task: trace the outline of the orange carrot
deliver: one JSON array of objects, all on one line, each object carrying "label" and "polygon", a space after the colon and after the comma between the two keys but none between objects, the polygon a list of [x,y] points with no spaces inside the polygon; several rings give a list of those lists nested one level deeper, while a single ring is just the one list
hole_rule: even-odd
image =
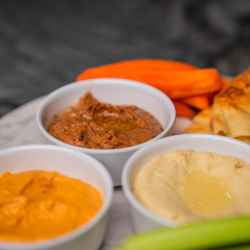
[{"label": "orange carrot", "polygon": [[209,106],[209,100],[208,96],[204,95],[200,95],[198,96],[194,96],[183,98],[184,99],[179,99],[179,101],[186,104],[190,106],[198,109],[201,110],[207,109]]},{"label": "orange carrot", "polygon": [[175,61],[171,61],[154,59],[137,59],[133,60],[125,61],[99,66],[101,67],[97,67],[97,69],[101,68],[104,69],[108,69],[110,68],[114,70],[119,70],[117,69],[126,70],[154,70],[173,71],[177,71],[184,70],[182,71],[191,70],[197,70],[198,68],[189,64]]},{"label": "orange carrot", "polygon": [[190,108],[184,104],[178,101],[173,101],[176,111],[176,114],[180,116],[184,116],[189,118],[193,118],[195,116],[195,112]]},{"label": "orange carrot", "polygon": [[89,69],[83,72],[77,79],[78,81],[87,79],[96,78],[122,78],[134,80],[146,83],[159,89],[165,93],[171,98],[177,99],[197,95],[201,95],[215,92],[221,89],[222,85],[221,78],[219,74],[216,69],[193,70],[183,71],[185,70],[175,71],[151,70],[141,70],[127,69],[107,67],[105,69],[104,65],[103,67]]}]

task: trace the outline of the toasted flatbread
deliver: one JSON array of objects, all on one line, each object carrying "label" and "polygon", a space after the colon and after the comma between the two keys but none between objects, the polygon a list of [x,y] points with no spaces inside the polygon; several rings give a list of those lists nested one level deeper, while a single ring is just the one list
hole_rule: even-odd
[{"label": "toasted flatbread", "polygon": [[214,134],[221,135],[233,138],[238,139],[245,142],[250,143],[250,68],[234,79],[224,91],[215,98],[214,103],[212,107],[211,118],[211,124],[212,130]]},{"label": "toasted flatbread", "polygon": [[209,134],[213,134],[213,132],[211,128],[210,122],[211,108],[207,109],[202,111],[197,115],[193,118],[193,122],[190,127],[189,127],[182,133],[185,134],[196,133]]}]

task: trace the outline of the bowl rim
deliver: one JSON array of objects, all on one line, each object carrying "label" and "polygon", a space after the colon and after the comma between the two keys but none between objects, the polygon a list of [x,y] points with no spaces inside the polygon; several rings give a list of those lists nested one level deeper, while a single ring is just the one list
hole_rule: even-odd
[{"label": "bowl rim", "polygon": [[[73,82],[65,85],[51,92],[42,102],[39,106],[36,115],[36,119],[38,127],[43,136],[54,144],[71,149],[90,154],[105,154],[122,153],[131,151],[136,150],[149,144],[165,136],[172,128],[176,118],[176,113],[174,105],[170,98],[164,93],[156,88],[146,84],[142,82],[131,80],[119,78],[95,78],[91,79]],[[170,116],[170,120],[167,126],[159,135],[152,139],[146,142],[129,147],[124,148],[112,149],[93,149],[80,147],[71,145],[63,142],[55,138],[48,133],[42,123],[42,115],[47,103],[56,97],[60,96],[62,92],[63,93],[72,88],[81,84],[89,83],[93,83],[94,80],[94,84],[103,84],[112,82],[123,85],[124,84],[129,87],[131,86],[135,87],[135,86],[146,89],[150,90],[150,92],[157,96],[166,102],[169,108],[168,112]]]},{"label": "bowl rim", "polygon": [[171,143],[171,141],[186,139],[199,138],[208,139],[212,139],[217,141],[221,141],[224,143],[229,143],[237,145],[240,147],[247,147],[250,151],[250,145],[232,138],[230,138],[218,135],[202,134],[184,134],[180,135],[175,135],[165,138],[159,140],[153,143],[142,148],[134,153],[128,160],[125,165],[123,169],[122,176],[122,187],[124,194],[130,205],[145,217],[163,226],[172,227],[177,227],[178,224],[170,220],[161,217],[152,212],[141,204],[135,197],[130,187],[129,182],[129,175],[135,161],[139,158],[146,152],[149,151],[156,146],[160,144]]},{"label": "bowl rim", "polygon": [[105,200],[103,200],[103,204],[95,216],[86,223],[78,228],[71,231],[65,234],[49,239],[41,240],[33,242],[24,242],[16,243],[0,242],[0,248],[8,250],[42,250],[48,247],[53,247],[58,246],[76,239],[90,230],[107,214],[112,202],[113,194],[113,182],[109,173],[104,166],[104,165],[90,155],[79,152],[69,149],[57,146],[58,145],[43,145],[45,144],[37,145],[29,145],[13,147],[5,149],[0,151],[0,158],[4,155],[11,153],[14,153],[18,151],[29,150],[53,150],[62,151],[80,157],[84,160],[88,159],[88,161],[101,175],[104,181],[107,191],[107,195]]}]

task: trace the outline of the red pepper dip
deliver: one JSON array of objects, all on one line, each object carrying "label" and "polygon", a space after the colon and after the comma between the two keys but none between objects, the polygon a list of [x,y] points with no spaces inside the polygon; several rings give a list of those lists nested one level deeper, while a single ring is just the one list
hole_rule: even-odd
[{"label": "red pepper dip", "polygon": [[84,148],[99,149],[115,149],[128,147],[143,143],[150,140],[160,134],[163,130],[158,120],[149,113],[133,105],[125,106],[117,106],[98,102],[89,91],[78,102],[69,109],[54,116],[48,126],[47,131],[54,137],[59,140],[68,144]]}]

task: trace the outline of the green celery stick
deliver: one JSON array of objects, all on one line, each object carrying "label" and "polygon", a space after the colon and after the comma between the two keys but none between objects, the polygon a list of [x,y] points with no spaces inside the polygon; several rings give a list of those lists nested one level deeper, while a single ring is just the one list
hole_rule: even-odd
[{"label": "green celery stick", "polygon": [[238,246],[240,245],[236,246],[238,245],[230,247],[223,248],[219,248],[217,249],[217,248],[213,250],[249,250],[250,250],[250,245],[248,245],[240,246],[242,245]]},{"label": "green celery stick", "polygon": [[231,218],[215,220],[209,220],[173,228],[167,228],[159,229],[141,234],[128,237],[122,246],[115,249],[118,250],[181,250],[210,249],[216,247],[222,247],[250,242],[250,217],[234,217],[236,218]]}]

